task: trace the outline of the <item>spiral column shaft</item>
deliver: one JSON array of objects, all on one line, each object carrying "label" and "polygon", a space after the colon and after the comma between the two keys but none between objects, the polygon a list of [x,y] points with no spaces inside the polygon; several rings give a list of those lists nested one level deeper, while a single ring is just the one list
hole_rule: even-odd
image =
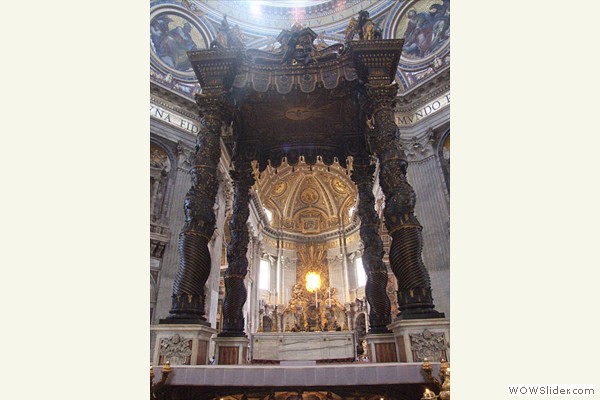
[{"label": "spiral column shaft", "polygon": [[397,135],[397,127],[394,121],[394,107],[397,85],[366,85],[367,110],[371,113],[374,127],[367,135],[371,149],[377,156],[380,162],[379,179],[382,190],[385,196],[385,205],[384,214],[386,227],[392,239],[390,250],[390,266],[398,282],[398,290],[399,318],[404,319],[429,318],[441,318],[445,315],[436,311],[433,302],[429,274],[422,260],[423,241],[422,236],[422,227],[414,213],[416,198],[415,192],[407,180],[406,175],[408,164]]},{"label": "spiral column shaft", "polygon": [[387,325],[391,323],[391,306],[386,289],[388,281],[387,276],[387,270],[383,262],[383,244],[379,232],[380,219],[375,209],[375,199],[373,193],[373,174],[376,168],[370,164],[370,160],[366,157],[355,159],[353,163],[353,172],[351,178],[357,185],[359,194],[358,215],[361,221],[360,236],[364,245],[363,264],[367,278],[365,293],[370,306],[369,317],[369,333],[388,333]]},{"label": "spiral column shaft", "polygon": [[231,240],[227,248],[228,267],[224,275],[225,293],[223,308],[223,327],[219,336],[227,336],[238,337],[245,336],[244,327],[243,307],[247,298],[247,291],[244,282],[248,269],[248,262],[247,255],[249,240],[249,234],[247,224],[249,213],[250,189],[254,182],[251,164],[246,162],[242,163],[236,163],[236,170],[231,172],[234,185],[234,197],[233,214],[229,224],[229,228],[231,235]]},{"label": "spiral column shaft", "polygon": [[221,156],[220,143],[221,126],[229,120],[228,106],[229,102],[225,92],[208,95],[197,95],[196,100],[200,110],[201,124],[191,170],[192,185],[184,201],[185,221],[179,240],[180,266],[173,285],[172,308],[168,317],[160,322],[167,323],[196,323],[207,324],[205,316],[205,298],[204,287],[210,274],[211,266],[211,259],[208,245],[215,229],[216,219],[213,207],[216,199],[218,188],[217,167]]}]

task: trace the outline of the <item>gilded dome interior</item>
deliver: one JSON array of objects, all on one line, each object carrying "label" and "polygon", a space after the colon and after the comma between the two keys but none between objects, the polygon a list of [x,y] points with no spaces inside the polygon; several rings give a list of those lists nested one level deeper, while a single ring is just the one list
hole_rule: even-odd
[{"label": "gilded dome interior", "polygon": [[310,167],[301,159],[299,163],[293,166],[284,161],[277,169],[269,167],[261,174],[256,184],[257,193],[261,203],[271,217],[270,226],[274,229],[289,233],[294,233],[308,235],[317,235],[337,230],[349,225],[352,220],[353,212],[356,201],[357,191],[346,170],[337,163],[329,166],[320,161]]}]

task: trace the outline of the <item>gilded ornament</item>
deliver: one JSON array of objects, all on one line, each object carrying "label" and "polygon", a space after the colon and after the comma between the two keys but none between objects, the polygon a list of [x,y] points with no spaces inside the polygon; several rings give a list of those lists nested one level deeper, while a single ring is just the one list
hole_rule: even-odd
[{"label": "gilded ornament", "polygon": [[318,192],[314,189],[309,187],[304,190],[301,195],[301,201],[306,204],[309,205],[315,204],[318,200],[319,196]]},{"label": "gilded ornament", "polygon": [[285,181],[280,181],[274,186],[271,192],[272,195],[275,196],[279,196],[283,194],[287,189],[287,185]]},{"label": "gilded ornament", "polygon": [[332,181],[332,186],[335,191],[341,194],[347,194],[349,190],[347,185],[339,179],[335,177]]}]

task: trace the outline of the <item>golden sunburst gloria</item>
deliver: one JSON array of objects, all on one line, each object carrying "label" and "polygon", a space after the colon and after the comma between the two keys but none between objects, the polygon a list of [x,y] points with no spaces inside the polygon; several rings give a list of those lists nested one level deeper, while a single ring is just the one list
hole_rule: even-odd
[{"label": "golden sunburst gloria", "polygon": [[321,278],[319,274],[315,272],[308,272],[305,277],[306,281],[306,289],[311,293],[320,288],[321,284]]}]

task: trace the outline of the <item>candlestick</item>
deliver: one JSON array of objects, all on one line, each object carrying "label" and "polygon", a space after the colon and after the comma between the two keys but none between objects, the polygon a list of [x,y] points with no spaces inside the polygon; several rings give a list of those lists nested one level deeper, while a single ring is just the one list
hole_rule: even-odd
[{"label": "candlestick", "polygon": [[433,392],[426,388],[422,398],[421,400],[427,400],[434,399],[438,399],[438,396]]}]

